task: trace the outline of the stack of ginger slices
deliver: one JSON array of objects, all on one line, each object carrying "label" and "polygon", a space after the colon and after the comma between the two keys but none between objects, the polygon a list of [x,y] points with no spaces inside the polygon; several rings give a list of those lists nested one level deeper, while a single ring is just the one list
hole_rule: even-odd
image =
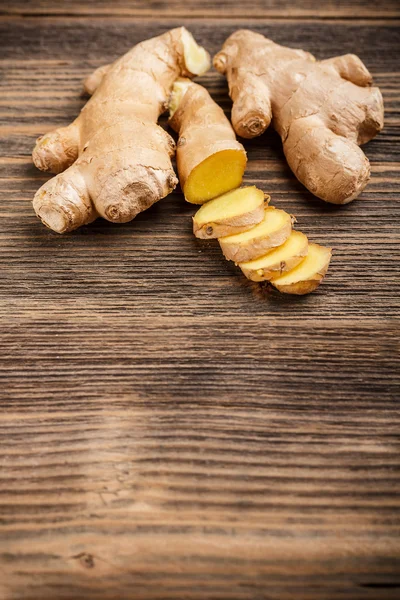
[{"label": "stack of ginger slices", "polygon": [[269,206],[270,198],[254,186],[249,186],[236,189],[204,204],[193,217],[193,230],[196,237],[204,239],[218,238],[224,256],[237,264],[248,279],[258,282],[268,281],[281,292],[300,295],[310,293],[318,287],[327,272],[332,253],[331,249],[308,241],[307,236],[293,228],[294,219],[285,211]]}]

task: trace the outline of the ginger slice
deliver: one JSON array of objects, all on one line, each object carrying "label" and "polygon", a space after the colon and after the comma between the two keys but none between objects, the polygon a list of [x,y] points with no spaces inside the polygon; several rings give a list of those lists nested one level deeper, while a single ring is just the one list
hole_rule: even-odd
[{"label": "ginger slice", "polygon": [[293,230],[286,242],[281,246],[269,252],[265,255],[257,259],[251,261],[239,263],[239,266],[247,278],[257,282],[271,279],[295,268],[305,257],[308,251],[308,240],[304,233]]},{"label": "ginger slice", "polygon": [[237,189],[229,192],[203,205],[196,213],[193,218],[193,231],[196,237],[204,239],[218,238],[246,231],[250,229],[262,221],[264,213],[265,194],[254,186],[250,186]]},{"label": "ginger slice", "polygon": [[220,246],[225,257],[238,263],[250,261],[262,256],[274,248],[282,245],[290,236],[292,229],[292,217],[284,211],[266,205],[264,212],[264,218],[259,224],[246,232],[224,237],[219,239]]},{"label": "ginger slice", "polygon": [[290,271],[280,276],[273,278],[271,282],[280,292],[299,295],[307,294],[315,290],[321,283],[328,269],[332,253],[332,249],[313,243],[309,243],[307,256],[300,264]]}]

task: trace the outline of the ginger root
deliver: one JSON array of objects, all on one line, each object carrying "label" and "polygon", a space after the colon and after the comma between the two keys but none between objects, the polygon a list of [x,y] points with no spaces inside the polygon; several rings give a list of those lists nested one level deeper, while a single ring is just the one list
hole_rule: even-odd
[{"label": "ginger root", "polygon": [[58,174],[39,189],[33,200],[34,209],[45,225],[61,234],[91,222],[99,216],[116,223],[127,222],[172,191],[178,183],[170,161],[175,151],[174,141],[157,123],[158,117],[166,110],[174,81],[181,76],[191,77],[204,73],[210,66],[208,53],[196,43],[193,37],[183,26],[139,44],[112,64],[100,67],[85,82],[86,91],[93,95],[74,122],[67,127],[62,127],[39,138],[33,153],[33,161],[39,169]]},{"label": "ginger root", "polygon": [[250,229],[262,221],[264,214],[264,203],[270,199],[262,191],[253,186],[236,189],[229,192],[203,205],[196,213],[193,218],[193,231],[196,237],[204,239],[209,239],[222,237],[246,231]]},{"label": "ginger root", "polygon": [[222,50],[214,58],[214,67],[227,77],[230,95],[233,101],[232,124],[237,134],[246,138],[252,138],[263,133],[271,123],[282,138],[284,152],[289,165],[296,176],[313,194],[330,203],[345,204],[356,198],[367,184],[370,174],[369,161],[359,147],[374,137],[383,127],[383,102],[379,88],[371,87],[372,77],[358,56],[350,54],[320,61],[307,52],[278,45],[261,35],[247,30],[239,30],[232,34],[225,42]]},{"label": "ginger root", "polygon": [[220,107],[214,102],[205,88],[186,79],[182,79],[175,82],[173,88],[169,106],[170,112],[170,125],[179,135],[176,155],[178,172],[182,190],[187,201],[196,204],[201,204],[240,186],[246,165],[246,153],[243,147],[236,139],[235,134],[229,121]]}]

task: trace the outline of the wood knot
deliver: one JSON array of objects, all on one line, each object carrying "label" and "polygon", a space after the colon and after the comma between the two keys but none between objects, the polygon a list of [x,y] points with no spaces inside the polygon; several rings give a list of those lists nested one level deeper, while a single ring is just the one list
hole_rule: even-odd
[{"label": "wood knot", "polygon": [[91,569],[95,567],[94,557],[90,553],[82,552],[72,557],[72,558],[77,559],[80,563],[82,567],[89,569]]}]

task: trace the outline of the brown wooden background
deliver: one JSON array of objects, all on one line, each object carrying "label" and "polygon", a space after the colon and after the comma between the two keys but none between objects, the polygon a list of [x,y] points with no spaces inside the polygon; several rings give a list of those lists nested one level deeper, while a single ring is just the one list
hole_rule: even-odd
[{"label": "brown wooden background", "polygon": [[[286,600],[376,600],[400,597],[399,368],[400,13],[397,0],[337,2],[183,0],[143,2],[125,0],[3,1],[0,8],[0,323],[0,599],[5,600]],[[32,166],[30,154],[37,135],[70,122],[82,107],[81,80],[96,67],[115,58],[138,41],[184,23],[213,54],[230,33],[240,27],[252,28],[286,45],[303,47],[321,58],[355,51],[365,62],[383,91],[386,110],[385,131],[364,148],[372,163],[372,180],[360,199],[343,208],[332,208],[312,197],[291,175],[274,132],[246,144],[249,158],[246,182],[260,185],[272,195],[274,204],[297,215],[300,228],[318,242],[334,246],[335,254],[327,279],[317,293],[303,298],[287,297],[248,281],[223,258],[217,244],[197,241],[191,233],[191,210],[178,191],[129,224],[116,226],[100,221],[64,237],[46,230],[33,214],[30,201],[46,177]],[[230,105],[224,80],[212,70],[202,80],[229,113]]]}]

